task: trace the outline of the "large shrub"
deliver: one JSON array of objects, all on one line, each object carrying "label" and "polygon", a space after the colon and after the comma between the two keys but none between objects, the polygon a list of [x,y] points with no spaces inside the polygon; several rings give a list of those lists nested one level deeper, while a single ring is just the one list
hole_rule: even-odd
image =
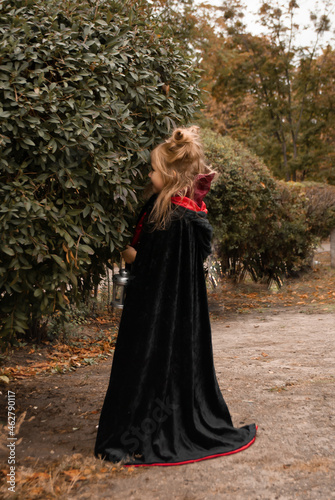
[{"label": "large shrub", "polygon": [[300,192],[289,188],[284,183],[280,184],[273,178],[265,165],[254,155],[240,144],[228,137],[223,137],[206,129],[203,133],[206,155],[219,175],[208,196],[209,217],[214,229],[216,245],[224,270],[239,278],[249,271],[255,280],[264,279],[270,284],[273,279],[280,285],[283,276],[299,268],[311,252],[315,239],[307,223],[305,201]]},{"label": "large shrub", "polygon": [[152,17],[147,3],[142,1],[109,1],[3,0],[0,4],[0,297],[1,335],[8,337],[15,333],[38,329],[41,317],[66,307],[70,293],[77,290],[78,278],[85,277],[93,255],[97,261],[107,260],[115,248],[120,248],[128,235],[127,228],[137,200],[136,193],[149,158],[149,151],[155,142],[167,133],[174,122],[189,121],[198,100],[197,76],[190,62],[180,53],[172,40],[160,35],[156,20]]},{"label": "large shrub", "polygon": [[284,188],[289,189],[294,196],[298,196],[303,199],[306,213],[306,219],[308,226],[308,230],[314,235],[322,239],[327,238],[334,227],[335,229],[335,186],[324,183],[315,182],[313,181],[307,181],[305,182],[280,182],[279,184]]}]

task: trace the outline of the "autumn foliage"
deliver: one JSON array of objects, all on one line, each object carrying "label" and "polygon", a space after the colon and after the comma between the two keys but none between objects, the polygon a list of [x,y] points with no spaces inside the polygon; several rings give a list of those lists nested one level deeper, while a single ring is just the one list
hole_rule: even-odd
[{"label": "autumn foliage", "polygon": [[204,84],[208,92],[206,113],[212,128],[243,142],[262,158],[277,178],[288,180],[307,180],[326,181],[335,185],[334,169],[335,165],[334,147],[335,129],[334,113],[335,99],[334,87],[335,77],[335,50],[331,43],[323,44],[323,37],[331,28],[329,13],[331,2],[325,2],[318,13],[316,4],[310,19],[311,41],[307,44],[300,44],[297,37],[303,28],[298,22],[300,5],[295,1],[275,3],[263,1],[257,13],[259,33],[252,32],[244,22],[243,6],[239,0],[225,0],[218,8],[204,6],[193,31],[194,42],[201,55],[200,66],[204,71]]}]

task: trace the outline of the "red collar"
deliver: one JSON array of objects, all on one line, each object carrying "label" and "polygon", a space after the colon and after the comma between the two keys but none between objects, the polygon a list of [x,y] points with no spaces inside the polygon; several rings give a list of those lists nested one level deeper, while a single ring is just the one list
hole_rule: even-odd
[{"label": "red collar", "polygon": [[174,204],[185,207],[186,208],[192,210],[196,212],[203,212],[207,214],[207,209],[205,204],[202,200],[200,207],[195,201],[185,196],[183,197],[177,196],[173,196],[170,201]]}]

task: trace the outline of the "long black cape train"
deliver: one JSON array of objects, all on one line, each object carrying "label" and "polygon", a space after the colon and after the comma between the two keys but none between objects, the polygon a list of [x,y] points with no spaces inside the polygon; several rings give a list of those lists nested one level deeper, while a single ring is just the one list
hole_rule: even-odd
[{"label": "long black cape train", "polygon": [[128,288],[115,351],[109,385],[101,413],[95,448],[95,456],[114,462],[122,460],[129,465],[175,465],[238,452],[248,447],[255,440],[256,428],[254,424],[234,429],[227,406],[220,391],[214,370],[211,335],[203,262],[211,250],[212,229],[204,212],[177,206],[169,229],[152,231],[144,224],[133,270],[134,277]]}]

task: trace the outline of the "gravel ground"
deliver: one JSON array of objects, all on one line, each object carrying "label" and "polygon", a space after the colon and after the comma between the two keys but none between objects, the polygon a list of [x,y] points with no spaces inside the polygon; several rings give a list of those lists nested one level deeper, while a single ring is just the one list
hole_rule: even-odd
[{"label": "gravel ground", "polygon": [[[180,466],[166,467],[145,467],[117,472],[107,463],[107,472],[75,483],[63,498],[70,499],[162,500],[267,499],[293,499],[298,498],[324,500],[335,498],[334,487],[335,468],[334,437],[334,368],[335,314],[306,314],[297,312],[276,311],[271,313],[232,314],[212,322],[214,358],[219,384],[236,426],[254,422],[259,425],[255,443],[245,451],[232,455]],[[16,392],[20,412],[27,410],[27,416],[20,430],[22,441],[18,447],[18,463],[25,467],[34,460],[46,465],[52,460],[59,460],[81,454],[84,463],[97,461],[92,455],[100,410],[107,387],[111,364],[110,360],[66,374],[42,376],[16,384],[13,388]],[[17,498],[31,498],[22,492]]]},{"label": "gravel ground", "polygon": [[[250,448],[238,454],[177,467],[137,469],[131,478],[96,486],[90,491],[91,498],[101,498],[161,500],[180,499],[186,500],[239,499],[290,499],[299,498],[323,500],[335,498],[334,486],[335,468],[334,445],[334,390],[335,372],[334,368],[335,316],[327,314],[308,315],[296,313],[279,313],[271,316],[261,315],[236,316],[224,321],[213,322],[213,345],[216,370],[220,386],[231,413],[235,426],[256,422],[259,427],[256,441]],[[84,487],[81,494],[72,498],[89,498]]]}]

